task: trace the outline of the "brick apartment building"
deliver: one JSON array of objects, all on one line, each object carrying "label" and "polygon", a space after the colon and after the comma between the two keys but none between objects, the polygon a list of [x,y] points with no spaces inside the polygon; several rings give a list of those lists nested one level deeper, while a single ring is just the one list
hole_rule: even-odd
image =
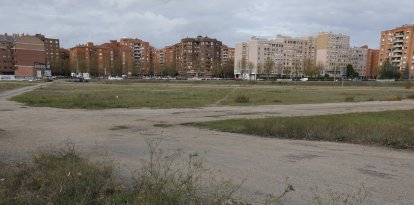
[{"label": "brick apartment building", "polygon": [[[15,74],[16,78],[42,78],[44,74],[46,68],[44,67],[46,63],[45,54],[45,47],[43,41],[35,36],[23,35],[14,35],[14,44],[13,49],[15,65]],[[39,65],[43,67],[35,67]]]},{"label": "brick apartment building", "polygon": [[209,77],[213,76],[213,70],[215,66],[220,66],[221,62],[221,52],[222,42],[215,39],[206,37],[199,36],[196,38],[185,38],[181,40],[181,42],[176,45],[176,49],[177,61],[178,72],[180,76],[191,77]]},{"label": "brick apartment building", "polygon": [[48,38],[41,34],[36,34],[35,36],[41,40],[44,44],[45,48],[45,55],[46,63],[52,64],[52,65],[57,63],[60,59],[60,44],[59,39],[49,38]]},{"label": "brick apartment building", "polygon": [[408,69],[410,73],[410,77],[414,76],[414,25],[406,25],[390,30],[382,31],[381,36],[380,42],[379,59],[379,66],[383,66],[384,62],[389,61],[394,66],[398,67],[402,73],[403,69]]},{"label": "brick apartment building", "polygon": [[121,44],[115,40],[111,40],[110,42],[97,46],[90,42],[86,44],[82,44],[70,49],[70,61],[72,72],[77,73],[89,73],[93,76],[115,76],[130,75],[133,71],[134,66],[133,55],[133,50],[129,47]]},{"label": "brick apartment building", "polygon": [[156,56],[156,51],[154,47],[150,46],[150,43],[137,38],[133,39],[129,38],[122,38],[120,41],[120,45],[130,47],[132,50],[132,55],[134,64],[133,65],[133,72],[130,74],[137,75],[150,75],[154,73],[154,64]]},{"label": "brick apartment building", "polygon": [[13,41],[14,41],[13,37],[7,34],[3,34],[5,35],[0,35],[0,75],[13,75],[14,73],[14,64],[13,45]]},{"label": "brick apartment building", "polygon": [[234,63],[235,52],[235,48],[228,47],[227,45],[222,45],[221,52],[221,65],[224,66],[228,64],[229,63]]}]

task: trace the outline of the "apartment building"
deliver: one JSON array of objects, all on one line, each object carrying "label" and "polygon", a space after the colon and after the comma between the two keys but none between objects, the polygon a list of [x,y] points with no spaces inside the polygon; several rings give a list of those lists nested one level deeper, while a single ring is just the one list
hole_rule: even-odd
[{"label": "apartment building", "polygon": [[[350,48],[350,50],[348,64],[351,64],[356,72],[358,72],[360,78],[366,78],[368,55],[368,46],[361,46],[363,47],[358,47]],[[346,70],[341,70],[341,75],[345,75]]]},{"label": "apartment building", "polygon": [[13,41],[14,41],[13,37],[9,35],[7,33],[3,35],[0,35],[0,75],[13,75],[14,73],[14,65],[13,46]]},{"label": "apartment building", "polygon": [[121,44],[115,40],[112,40],[107,43],[102,44],[97,46],[90,42],[86,44],[80,44],[75,47],[70,49],[70,63],[72,68],[72,72],[77,73],[89,73],[93,76],[112,76],[131,75],[134,71],[133,50],[129,47]]},{"label": "apartment building", "polygon": [[[236,78],[255,79],[259,75],[289,76],[293,76],[297,77],[302,75],[304,65],[305,61],[308,57],[308,41],[300,38],[295,38],[279,35],[273,39],[266,39],[253,37],[247,42],[236,44],[235,53],[235,74]],[[267,60],[273,60],[273,68],[266,70],[265,66]]]},{"label": "apartment building", "polygon": [[397,67],[402,71],[405,69],[409,69],[410,73],[410,77],[414,76],[414,25],[403,25],[403,26],[390,30],[382,31],[381,36],[380,42],[379,61],[379,66],[383,66],[384,62],[389,61],[393,65]]},{"label": "apartment building", "polygon": [[27,78],[31,79],[36,78],[42,78],[45,74],[49,74],[50,67],[46,67],[45,50],[44,42],[35,36],[25,35],[14,35],[14,44],[13,46],[15,74],[16,78]]},{"label": "apartment building", "polygon": [[41,34],[36,34],[35,36],[41,40],[44,44],[45,48],[45,55],[46,63],[54,65],[58,63],[60,59],[60,44],[59,39],[49,38],[48,38]]},{"label": "apartment building", "polygon": [[226,45],[222,45],[221,52],[221,65],[223,66],[229,63],[234,63],[235,53],[235,48],[231,48]]},{"label": "apartment building", "polygon": [[368,49],[367,59],[366,72],[365,76],[369,79],[373,79],[377,77],[378,76],[379,62],[379,49]]},{"label": "apartment building", "polygon": [[120,41],[120,45],[127,46],[131,48],[132,49],[132,53],[134,64],[134,71],[133,75],[149,75],[154,72],[154,67],[156,51],[154,47],[150,46],[150,43],[136,38],[135,39],[129,38],[122,38]]},{"label": "apartment building", "polygon": [[316,63],[323,65],[322,75],[336,76],[337,78],[340,74],[344,70],[349,62],[350,45],[350,37],[346,35],[340,34],[336,34],[323,32],[316,35]]},{"label": "apartment building", "polygon": [[180,76],[189,77],[210,77],[214,75],[213,70],[215,66],[219,66],[221,63],[221,54],[222,42],[212,38],[200,36],[196,38],[188,38],[182,39],[180,43],[176,44],[176,56],[178,72]]}]

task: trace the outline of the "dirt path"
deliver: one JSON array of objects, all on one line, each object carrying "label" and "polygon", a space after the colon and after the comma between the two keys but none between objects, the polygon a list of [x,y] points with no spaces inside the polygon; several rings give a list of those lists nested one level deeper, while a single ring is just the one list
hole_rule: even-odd
[{"label": "dirt path", "polygon": [[[189,153],[199,153],[206,161],[206,165],[214,170],[220,176],[231,178],[236,182],[246,181],[241,191],[243,196],[253,201],[263,198],[266,194],[282,192],[285,177],[289,177],[289,181],[297,190],[286,198],[290,204],[305,204],[313,197],[311,189],[317,187],[322,193],[327,189],[348,192],[356,191],[363,183],[372,194],[372,204],[414,204],[414,152],[402,151],[385,148],[336,143],[270,139],[238,134],[223,133],[178,125],[182,123],[233,118],[252,118],[270,116],[290,116],[313,115],[358,112],[373,112],[387,110],[403,110],[414,109],[414,101],[345,103],[310,104],[306,105],[284,105],[245,107],[210,107],[195,109],[115,109],[99,111],[91,111],[75,109],[71,110],[27,107],[15,102],[5,100],[10,97],[32,89],[31,87],[0,94],[0,158],[11,159],[28,159],[34,151],[51,145],[61,146],[68,140],[75,143],[82,152],[94,158],[107,154],[117,160],[121,167],[121,172],[126,174],[138,167],[139,160],[147,156],[145,138],[158,138],[163,140],[161,147],[166,151],[181,149]],[[110,127],[124,125],[130,128],[111,132]],[[160,123],[174,125],[164,128],[153,126]]]}]

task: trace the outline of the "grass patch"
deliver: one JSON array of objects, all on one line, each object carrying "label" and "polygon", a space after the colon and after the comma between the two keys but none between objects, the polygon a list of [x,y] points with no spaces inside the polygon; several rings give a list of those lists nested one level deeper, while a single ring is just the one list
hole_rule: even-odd
[{"label": "grass patch", "polygon": [[169,155],[162,155],[157,143],[149,143],[149,150],[150,156],[148,160],[144,160],[141,168],[137,170],[131,180],[133,185],[131,188],[125,188],[114,176],[114,170],[111,162],[93,163],[82,157],[72,149],[61,151],[44,151],[34,154],[31,162],[14,164],[1,162],[0,177],[0,204],[94,204],[101,205],[110,204],[114,205],[121,204],[170,205],[203,205],[234,204],[243,205],[248,203],[238,202],[232,198],[233,193],[241,187],[227,180],[217,179],[206,170],[201,159],[193,154],[187,155],[181,152],[176,152]]},{"label": "grass patch", "polygon": [[244,95],[238,95],[237,97],[236,95],[235,102],[240,103],[247,103],[251,100],[250,99],[248,96]]},{"label": "grass patch", "polygon": [[157,127],[166,128],[174,126],[171,124],[166,124],[160,123],[162,124],[156,124],[153,126]]},{"label": "grass patch", "polygon": [[413,120],[414,110],[408,111],[396,111],[373,113],[365,113],[323,116],[291,117],[283,117],[259,119],[249,119],[227,120],[191,124],[199,127],[212,129],[221,131],[256,135],[265,137],[323,141],[343,142],[359,144],[388,146],[399,149],[414,149],[414,122]]},{"label": "grass patch", "polygon": [[119,190],[119,186],[115,183],[112,173],[112,166],[109,164],[93,164],[78,155],[74,149],[67,149],[64,151],[43,151],[33,155],[32,163],[4,164],[0,170],[0,176],[3,180],[0,183],[0,204],[103,204],[110,203],[113,195]]},{"label": "grass patch", "polygon": [[351,96],[347,97],[346,97],[344,101],[347,102],[354,102],[355,100],[355,98]]},{"label": "grass patch", "polygon": [[113,131],[119,130],[122,130],[129,129],[129,127],[124,125],[117,125],[119,126],[114,126],[111,128],[109,129]]},{"label": "grass patch", "polygon": [[411,81],[408,81],[404,82],[404,88],[407,89],[411,89],[412,87],[412,82]]},{"label": "grass patch", "polygon": [[[218,106],[238,106],[243,105],[247,106],[281,104],[303,104],[343,102],[345,97],[354,97],[354,102],[365,101],[370,98],[381,99],[386,99],[389,95],[406,96],[413,93],[401,86],[379,87],[367,86],[335,87],[330,84],[327,86],[301,84],[295,85],[264,84],[262,83],[252,84],[236,82],[220,82],[216,81],[208,82],[160,82],[156,83],[152,82],[143,82],[127,81],[120,83],[95,82],[80,84],[59,81],[45,88],[36,90],[19,96],[13,97],[12,99],[30,106],[49,107],[72,109],[76,108],[87,109],[135,108],[187,108],[206,107],[215,104],[219,102]],[[233,92],[236,87],[238,92]]]},{"label": "grass patch", "polygon": [[388,101],[400,101],[403,99],[399,96],[398,96],[392,95],[394,96],[389,96],[385,99]]},{"label": "grass patch", "polygon": [[34,85],[37,83],[35,82],[20,81],[6,82],[0,81],[0,92],[4,92],[3,91],[15,89],[28,86]]}]

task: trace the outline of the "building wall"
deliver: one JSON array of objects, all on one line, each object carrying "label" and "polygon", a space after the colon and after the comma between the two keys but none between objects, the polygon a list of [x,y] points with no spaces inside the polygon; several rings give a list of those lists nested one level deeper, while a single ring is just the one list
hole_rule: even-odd
[{"label": "building wall", "polygon": [[14,57],[12,48],[13,46],[13,41],[14,41],[13,37],[8,35],[9,34],[3,34],[5,35],[0,35],[0,74],[4,74],[13,75],[14,73]]},{"label": "building wall", "polygon": [[149,42],[146,42],[140,39],[122,38],[120,41],[120,45],[127,46],[131,48],[132,50],[132,56],[134,63],[134,67],[137,69],[134,69],[136,73],[132,73],[135,75],[150,75],[153,71],[155,60],[155,48],[151,47]]},{"label": "building wall", "polygon": [[36,72],[34,68],[35,63],[46,64],[45,57],[45,49],[43,41],[34,36],[16,36],[13,49],[15,61],[15,74],[17,78],[28,77],[36,77]]},{"label": "building wall", "polygon": [[378,73],[379,63],[379,50],[377,49],[368,49],[367,59],[366,72],[366,76],[368,79],[372,79],[377,77]]},{"label": "building wall", "polygon": [[59,39],[49,38],[48,38],[41,34],[36,34],[35,36],[41,40],[43,41],[45,48],[45,54],[46,62],[52,64],[54,64],[60,60],[60,44]]},{"label": "building wall", "polygon": [[199,36],[196,38],[188,38],[182,39],[180,43],[177,45],[176,50],[178,65],[177,64],[179,76],[192,77],[212,77],[213,73],[214,66],[217,66],[221,64],[221,52],[222,42],[211,38]]},{"label": "building wall", "polygon": [[316,49],[317,55],[316,59],[317,63],[321,63],[324,68],[321,74],[327,74],[331,76],[338,76],[341,70],[345,69],[346,65],[347,65],[349,60],[350,44],[350,37],[346,35],[329,33],[319,33],[316,37]]},{"label": "building wall", "polygon": [[[350,53],[349,64],[351,64],[356,72],[358,72],[359,76],[363,78],[365,78],[366,77],[368,56],[368,46],[364,46],[362,47],[358,47],[352,48],[350,49]],[[344,74],[346,73],[341,73]]]},{"label": "building wall", "polygon": [[394,66],[398,67],[401,71],[406,68],[410,69],[411,76],[414,76],[414,25],[405,25],[394,29],[383,31],[381,34],[380,44],[379,59],[379,66],[383,65],[386,60],[390,61]]},{"label": "building wall", "polygon": [[[308,57],[308,44],[307,40],[278,35],[275,39],[266,39],[253,37],[247,42],[236,45],[235,52],[235,73],[236,77],[242,73],[242,61],[245,65],[243,78],[248,79],[255,78],[257,74],[269,74],[282,76],[285,75],[297,77],[302,75],[302,73],[305,61]],[[265,70],[265,65],[268,58],[274,62],[274,66],[269,73]],[[253,68],[249,68],[249,64],[253,64]]]}]

